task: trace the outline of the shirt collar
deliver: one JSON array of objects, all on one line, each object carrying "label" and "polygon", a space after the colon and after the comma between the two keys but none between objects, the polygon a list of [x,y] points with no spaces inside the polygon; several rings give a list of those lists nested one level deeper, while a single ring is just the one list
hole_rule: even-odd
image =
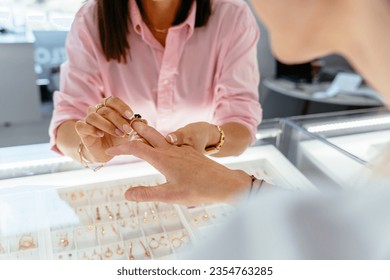
[{"label": "shirt collar", "polygon": [[[142,17],[141,13],[138,6],[136,2],[136,0],[130,0],[130,17],[134,31],[139,34],[141,33],[143,20]],[[187,18],[184,22],[177,26],[173,27],[174,28],[181,28],[185,26],[188,26],[188,35],[187,37],[191,36],[193,32],[195,27],[196,11],[196,1],[194,0],[188,14]]]}]

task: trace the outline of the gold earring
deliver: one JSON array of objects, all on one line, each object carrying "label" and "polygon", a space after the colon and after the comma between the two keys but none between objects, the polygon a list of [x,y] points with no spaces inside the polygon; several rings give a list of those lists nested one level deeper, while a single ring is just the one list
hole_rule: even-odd
[{"label": "gold earring", "polygon": [[139,241],[143,248],[145,252],[146,257],[151,257],[150,251],[149,251],[141,240]]},{"label": "gold earring", "polygon": [[20,239],[19,240],[19,250],[24,250],[29,249],[36,248],[36,245],[34,241],[32,236],[30,235],[22,235]]},{"label": "gold earring", "polygon": [[133,210],[131,210],[129,205],[128,202],[125,202],[125,204],[127,208],[129,213],[129,217],[135,217]]},{"label": "gold earring", "polygon": [[102,256],[96,252],[96,250],[95,248],[91,257],[92,260],[102,260]]},{"label": "gold earring", "polygon": [[115,234],[119,234],[118,233],[113,223],[111,223],[110,226],[112,230]]},{"label": "gold earring", "polygon": [[144,213],[143,219],[143,223],[146,224],[148,221],[148,214],[146,210]]},{"label": "gold earring", "polygon": [[158,249],[160,245],[158,241],[153,237],[152,237],[149,243],[149,247],[153,250],[154,250]]},{"label": "gold earring", "polygon": [[118,255],[123,255],[124,251],[122,247],[118,244],[116,252]]},{"label": "gold earring", "polygon": [[100,212],[99,207],[96,207],[96,220],[99,221],[101,220]]},{"label": "gold earring", "polygon": [[132,242],[130,242],[129,247],[129,260],[134,260],[135,259],[133,253],[132,254],[133,250],[133,246]]},{"label": "gold earring", "polygon": [[59,246],[60,246],[64,248],[67,247],[70,243],[68,239],[68,233],[66,232],[67,233],[61,234],[60,240],[59,238],[59,244],[58,242]]},{"label": "gold earring", "polygon": [[111,258],[113,254],[112,249],[111,251],[110,247],[107,247],[107,248],[104,254],[106,258]]},{"label": "gold earring", "polygon": [[209,216],[205,210],[203,210],[202,220],[203,219],[205,221],[207,221],[209,218]]},{"label": "gold earring", "polygon": [[113,218],[113,214],[107,205],[106,204],[105,208],[108,213],[108,216],[111,221]]}]

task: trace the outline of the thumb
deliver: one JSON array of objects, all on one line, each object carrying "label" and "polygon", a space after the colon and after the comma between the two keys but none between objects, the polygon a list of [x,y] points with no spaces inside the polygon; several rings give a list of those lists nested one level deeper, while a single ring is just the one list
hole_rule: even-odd
[{"label": "thumb", "polygon": [[142,186],[132,187],[128,189],[125,193],[125,197],[127,200],[141,202],[157,201],[166,202],[168,203],[172,201],[171,190],[173,188],[171,188],[169,183],[165,183],[160,185],[154,186]]},{"label": "thumb", "polygon": [[178,146],[186,144],[186,145],[190,145],[193,143],[188,143],[193,141],[187,137],[185,137],[185,132],[184,134],[183,128],[181,128],[171,133],[166,136],[166,140],[170,143]]}]

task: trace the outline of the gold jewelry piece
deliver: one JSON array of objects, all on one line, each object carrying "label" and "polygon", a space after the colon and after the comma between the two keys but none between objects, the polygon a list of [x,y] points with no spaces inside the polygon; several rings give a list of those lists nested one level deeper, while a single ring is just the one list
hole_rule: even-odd
[{"label": "gold jewelry piece", "polygon": [[159,248],[160,245],[158,241],[153,237],[152,237],[149,243],[149,247],[153,250],[157,250],[155,249]]},{"label": "gold jewelry piece", "polygon": [[143,217],[143,223],[146,224],[147,224],[148,220],[148,215],[147,211],[145,211]]},{"label": "gold jewelry piece", "polygon": [[91,254],[91,259],[94,260],[101,260],[103,259],[101,255],[96,252],[96,249],[94,249],[92,256]]},{"label": "gold jewelry piece", "polygon": [[125,204],[127,206],[129,214],[129,217],[135,217],[135,215],[133,211],[134,210],[131,210],[129,205],[126,201]]},{"label": "gold jewelry piece", "polygon": [[117,207],[116,220],[121,222],[119,222],[119,223],[121,227],[125,227],[126,226],[126,222],[122,216],[121,217],[120,210],[120,205],[121,204],[117,203]]},{"label": "gold jewelry piece", "polygon": [[119,234],[118,233],[113,223],[111,223],[110,226],[112,230],[115,234]]},{"label": "gold jewelry piece", "polygon": [[84,145],[81,141],[80,143],[77,151],[79,155],[79,160],[82,165],[86,168],[93,170],[95,172],[102,168],[104,165],[104,163],[95,163],[85,158],[83,154]]},{"label": "gold jewelry piece", "polygon": [[99,221],[101,220],[100,212],[99,207],[96,207],[96,220]]},{"label": "gold jewelry piece", "polygon": [[68,239],[68,233],[64,233],[66,234],[61,234],[61,236],[59,240],[59,246],[63,247],[63,248],[67,247],[70,243]]},{"label": "gold jewelry piece", "polygon": [[105,208],[108,214],[109,219],[112,220],[114,216],[113,215],[113,214],[107,205],[106,204]]},{"label": "gold jewelry piece", "polygon": [[174,248],[178,248],[181,247],[181,246],[183,242],[181,239],[182,238],[180,238],[175,235],[173,235],[171,242]]},{"label": "gold jewelry piece", "polygon": [[97,112],[100,108],[104,107],[104,104],[98,103],[100,104],[96,104],[95,107],[95,111],[97,114]]},{"label": "gold jewelry piece", "polygon": [[101,225],[101,232],[103,238],[105,234],[105,229],[103,225]]},{"label": "gold jewelry piece", "polygon": [[25,250],[29,249],[36,248],[36,245],[34,241],[32,236],[30,235],[22,235],[20,239],[19,240],[19,250]]},{"label": "gold jewelry piece", "polygon": [[133,245],[131,241],[129,244],[129,260],[134,260],[135,259],[133,253],[132,254],[133,250]]},{"label": "gold jewelry piece", "polygon": [[103,102],[103,106],[107,107],[107,101],[113,97],[114,96],[111,96],[104,98]]},{"label": "gold jewelry piece", "polygon": [[146,257],[151,257],[150,251],[149,251],[141,240],[139,240],[139,241],[143,248],[145,252]]},{"label": "gold jewelry piece", "polygon": [[181,247],[184,242],[185,244],[184,238],[188,236],[187,235],[184,230],[183,230],[180,237],[175,234],[173,236],[171,240],[171,242],[173,246],[173,247],[177,248]]},{"label": "gold jewelry piece", "polygon": [[155,221],[159,220],[158,219],[158,215],[157,217],[156,213],[154,209],[150,207],[151,208],[149,208],[152,215],[152,219]]},{"label": "gold jewelry piece", "polygon": [[159,240],[157,242],[157,239],[153,237],[151,239],[149,243],[149,247],[153,250],[155,250],[159,248],[161,246],[165,246],[169,245],[165,242],[164,243],[165,237],[166,236],[160,236]]},{"label": "gold jewelry piece", "polygon": [[203,210],[203,213],[202,218],[204,221],[208,221],[209,220],[209,216],[205,210]]},{"label": "gold jewelry piece", "polygon": [[107,248],[104,254],[106,258],[111,258],[113,254],[112,249],[111,251],[110,247],[107,247]]},{"label": "gold jewelry piece", "polygon": [[211,155],[219,152],[225,141],[225,134],[221,127],[219,125],[215,125],[218,130],[219,130],[220,136],[219,142],[215,145],[206,147],[204,153],[207,155]]},{"label": "gold jewelry piece", "polygon": [[124,252],[123,248],[118,244],[116,252],[118,255],[122,255]]}]

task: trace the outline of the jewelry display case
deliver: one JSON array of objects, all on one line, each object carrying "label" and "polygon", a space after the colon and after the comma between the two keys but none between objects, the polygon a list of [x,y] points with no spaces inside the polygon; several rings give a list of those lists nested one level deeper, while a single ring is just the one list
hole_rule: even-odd
[{"label": "jewelry display case", "polygon": [[308,134],[312,135],[312,139],[305,141],[299,141],[300,161],[297,165],[301,165],[304,161],[308,162],[326,176],[333,179],[336,183],[342,187],[355,187],[357,173],[361,176],[370,176],[371,172],[370,163],[379,156],[381,152],[390,141],[390,115],[389,111],[383,108],[377,108],[335,113],[296,117],[290,119],[289,122],[302,128]]},{"label": "jewelry display case", "polygon": [[[147,163],[133,160],[134,162],[107,166],[96,172],[86,169],[82,169],[0,180],[0,259],[117,259],[176,259],[180,250],[195,243],[236,213],[234,205],[226,204],[208,204],[191,207],[154,202],[142,203],[126,201],[124,197],[125,190],[132,186],[143,185],[153,185],[164,182],[164,177]],[[238,157],[217,158],[217,161],[233,169],[242,169],[247,172],[281,187],[293,190],[315,190],[313,184],[298,171],[277,148],[276,144],[282,132],[279,121],[265,123],[259,131],[257,144]]]}]

